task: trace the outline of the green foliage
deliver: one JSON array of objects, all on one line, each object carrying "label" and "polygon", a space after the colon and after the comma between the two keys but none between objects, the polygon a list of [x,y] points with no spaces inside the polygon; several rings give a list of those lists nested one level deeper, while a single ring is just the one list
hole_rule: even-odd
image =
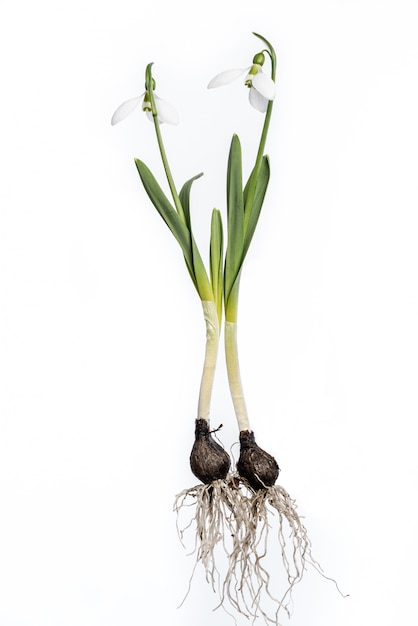
[{"label": "green foliage", "polygon": [[226,320],[231,321],[236,321],[240,279],[242,266],[252,240],[257,224],[268,185],[270,172],[268,156],[264,156],[256,163],[243,191],[242,186],[242,160],[240,143],[238,136],[234,135],[232,139],[228,163],[227,182],[228,241],[225,265],[225,302]]},{"label": "green foliage", "polygon": [[140,159],[135,159],[135,163],[140,177],[144,187],[152,203],[159,213],[162,218],[169,228],[181,247],[189,270],[192,276],[194,276],[193,265],[193,259],[191,249],[191,237],[189,229],[172,205],[166,196],[148,167]]},{"label": "green foliage", "polygon": [[190,192],[192,183],[203,174],[196,175],[184,184],[178,197],[182,207],[181,214],[177,211],[164,193],[151,171],[141,160],[135,158],[135,164],[144,187],[152,203],[178,242],[182,250],[188,270],[194,285],[199,295],[202,300],[214,301],[214,293],[198,248],[193,236],[190,215]]},{"label": "green foliage", "polygon": [[243,262],[255,231],[264,200],[270,176],[270,169],[268,156],[264,156],[262,160],[260,170],[256,179],[254,196],[251,203],[248,202],[249,189],[252,183],[252,178],[254,175],[254,169],[244,189],[244,204],[245,208],[244,223],[244,239],[242,261]]},{"label": "green foliage", "polygon": [[223,290],[223,231],[221,214],[218,210],[214,209],[212,213],[210,245],[210,272],[212,288],[217,309],[219,322],[221,322],[222,314]]},{"label": "green foliage", "polygon": [[242,185],[242,164],[241,147],[238,135],[233,135],[229,154],[227,174],[227,215],[228,237],[225,267],[225,303],[227,304],[232,287],[237,277],[241,267],[244,242],[244,199]]},{"label": "green foliage", "polygon": [[194,181],[203,176],[203,173],[200,173],[190,179],[185,183],[180,191],[179,196],[180,201],[183,208],[184,215],[186,224],[191,232],[190,207],[190,194],[192,185]]},{"label": "green foliage", "polygon": [[[212,213],[210,240],[210,279],[193,235],[190,205],[190,197],[192,184],[203,175],[200,173],[186,181],[178,194],[172,178],[161,135],[154,96],[155,82],[152,76],[152,62],[146,66],[145,78],[146,90],[149,95],[157,138],[173,202],[169,200],[146,165],[138,159],[134,160],[147,194],[162,218],[169,228],[181,247],[190,276],[201,300],[215,301],[220,322],[222,311],[222,302],[224,298],[226,318],[230,321],[236,321],[240,280],[243,263],[254,235],[264,200],[270,177],[269,157],[263,155],[273,103],[269,101],[254,167],[244,188],[243,187],[241,143],[237,135],[233,136],[229,154],[227,170],[227,246],[224,264],[223,255],[223,234],[221,214],[215,208]],[[262,35],[252,33],[268,47],[258,55],[269,54],[271,62],[271,78],[275,81],[276,65],[276,55],[273,47]]]}]

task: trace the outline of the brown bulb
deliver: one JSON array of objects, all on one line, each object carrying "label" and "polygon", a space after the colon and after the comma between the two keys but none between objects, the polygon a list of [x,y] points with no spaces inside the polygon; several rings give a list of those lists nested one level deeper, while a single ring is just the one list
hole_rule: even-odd
[{"label": "brown bulb", "polygon": [[195,423],[195,440],[190,457],[190,464],[193,474],[204,483],[207,484],[215,480],[222,479],[226,477],[231,465],[230,457],[227,453],[213,438],[209,430],[209,423],[203,419],[197,419]]},{"label": "brown bulb", "polygon": [[248,481],[253,490],[257,490],[274,485],[280,472],[279,467],[274,457],[259,447],[255,441],[254,433],[246,430],[240,432],[240,456],[237,465],[237,469],[240,476]]}]

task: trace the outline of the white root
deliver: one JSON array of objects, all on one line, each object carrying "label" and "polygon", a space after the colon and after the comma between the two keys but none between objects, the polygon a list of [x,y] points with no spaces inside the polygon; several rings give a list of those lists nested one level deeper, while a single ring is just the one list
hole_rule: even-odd
[{"label": "white root", "polygon": [[[239,513],[240,505],[240,494],[235,479],[228,478],[224,480],[216,480],[209,484],[200,484],[184,490],[175,497],[174,510],[177,515],[177,529],[180,540],[185,547],[185,535],[191,528],[194,536],[194,547],[191,554],[196,554],[196,560],[193,573],[198,563],[202,563],[207,581],[215,592],[220,593],[220,576],[216,562],[217,547],[222,547],[224,554],[229,555],[228,541],[235,531],[236,517]],[[184,526],[180,519],[189,507],[194,508],[194,513]],[[190,590],[190,584],[189,589],[185,596],[186,598]],[[192,530],[193,522],[195,522],[195,526]]]},{"label": "white root", "polygon": [[[204,568],[207,581],[219,595],[219,608],[232,609],[253,621],[261,616],[267,624],[279,625],[278,612],[283,609],[289,616],[293,588],[303,577],[308,563],[323,575],[322,571],[311,555],[311,544],[304,526],[296,510],[295,502],[282,486],[276,485],[254,492],[248,484],[237,476],[232,475],[223,480],[215,481],[209,485],[199,485],[183,491],[176,496],[174,509],[177,514],[177,526],[180,539],[184,543],[187,531],[193,532],[195,541],[193,552],[196,556],[194,570],[200,561]],[[268,567],[272,556],[270,531],[272,524],[276,525],[285,580],[280,581],[284,586],[279,598],[271,588],[276,585],[276,576],[273,584]],[[181,521],[188,506],[193,508],[192,518],[183,525]],[[278,570],[274,562],[275,575]]]}]

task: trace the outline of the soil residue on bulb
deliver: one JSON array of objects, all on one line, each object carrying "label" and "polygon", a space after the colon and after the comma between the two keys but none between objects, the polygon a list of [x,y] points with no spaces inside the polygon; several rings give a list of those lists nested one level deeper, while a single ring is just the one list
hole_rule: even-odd
[{"label": "soil residue on bulb", "polygon": [[223,479],[227,476],[231,463],[229,455],[213,438],[209,429],[209,424],[207,420],[203,419],[197,419],[195,423],[195,440],[190,457],[190,463],[191,469],[194,475],[205,484],[208,484],[215,480]]},{"label": "soil residue on bulb", "polygon": [[240,456],[237,465],[237,469],[240,476],[245,479],[255,491],[268,487],[273,486],[279,474],[280,469],[274,457],[259,447],[255,441],[254,432],[246,430],[240,432]]}]

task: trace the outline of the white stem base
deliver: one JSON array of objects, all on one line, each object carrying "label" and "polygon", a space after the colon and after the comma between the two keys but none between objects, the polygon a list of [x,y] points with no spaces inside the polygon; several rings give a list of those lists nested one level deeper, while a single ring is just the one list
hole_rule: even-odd
[{"label": "white stem base", "polygon": [[209,421],[210,413],[210,407],[214,377],[215,373],[217,358],[220,332],[216,304],[211,301],[202,301],[203,312],[206,325],[206,345],[205,358],[201,382],[198,405],[198,411],[197,418]]},{"label": "white stem base", "polygon": [[239,431],[246,430],[250,430],[248,415],[241,381],[238,356],[237,341],[237,323],[225,321],[225,351],[227,368],[230,391],[238,424]]}]

